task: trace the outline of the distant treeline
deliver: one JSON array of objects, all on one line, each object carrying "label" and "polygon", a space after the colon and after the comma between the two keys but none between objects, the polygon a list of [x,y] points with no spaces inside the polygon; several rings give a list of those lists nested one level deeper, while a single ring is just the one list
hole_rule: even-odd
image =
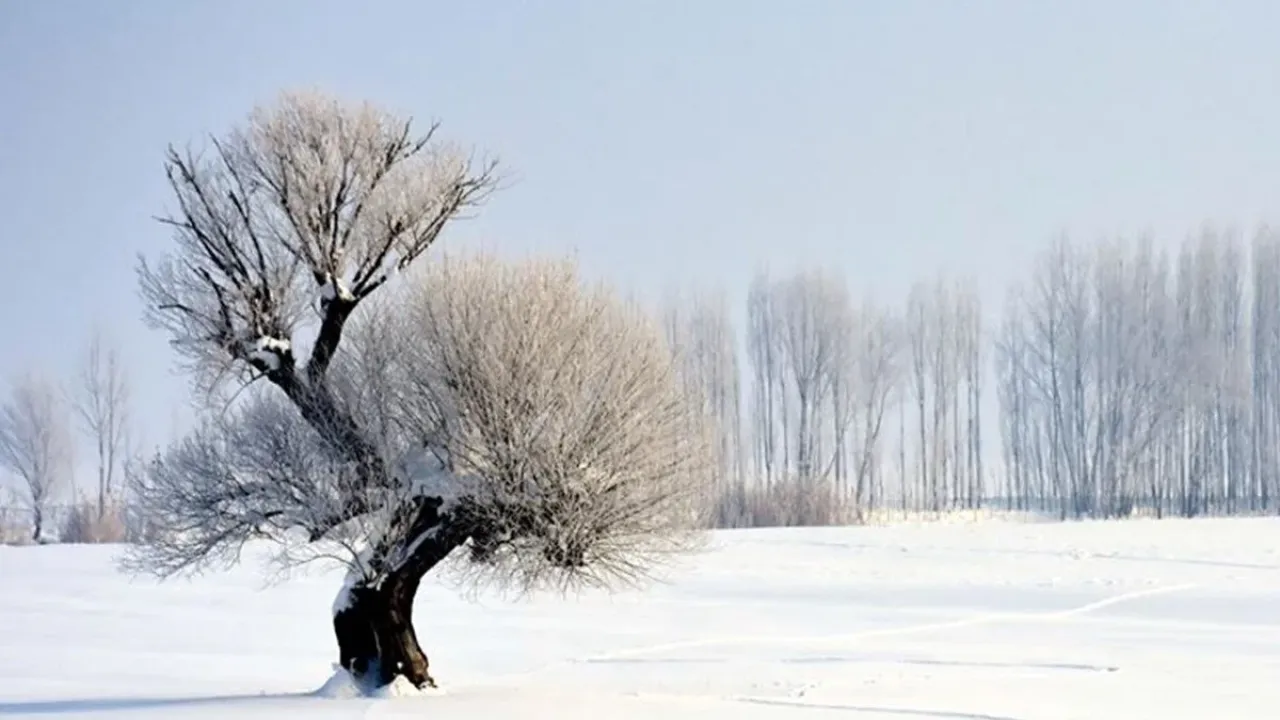
[{"label": "distant treeline", "polygon": [[992,506],[1052,513],[1065,518],[1261,513],[1275,511],[1280,490],[1280,235],[1263,229],[1248,243],[1235,234],[1206,231],[1170,252],[1146,240],[1077,244],[1064,239],[1050,243],[1013,288],[1000,312],[984,314],[974,282],[948,278],[918,285],[896,307],[855,299],[842,278],[829,271],[808,271],[781,278],[761,274],[751,282],[743,329],[735,328],[724,296],[696,292],[670,298],[663,319],[690,392],[700,395],[718,427],[722,486],[715,524],[722,526],[856,521],[875,510],[935,511]]}]

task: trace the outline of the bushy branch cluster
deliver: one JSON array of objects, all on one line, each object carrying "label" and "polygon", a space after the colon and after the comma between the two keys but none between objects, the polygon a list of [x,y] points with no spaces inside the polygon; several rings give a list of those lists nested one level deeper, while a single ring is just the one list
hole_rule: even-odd
[{"label": "bushy branch cluster", "polygon": [[[307,542],[312,532],[340,513],[353,496],[363,492],[351,463],[336,454],[290,405],[275,393],[255,392],[226,414],[209,414],[198,428],[152,460],[134,479],[137,501],[150,526],[154,540],[134,547],[125,564],[134,569],[144,569],[162,576],[236,562],[245,543],[256,538],[274,540],[287,550]],[[328,551],[348,555],[342,549],[357,540],[354,536],[330,535]]]},{"label": "bushy branch cluster", "polygon": [[429,264],[416,284],[412,308],[406,315],[408,347],[403,354],[404,415],[431,446],[444,448],[454,471],[469,481],[466,510],[472,529],[469,553],[473,570],[521,588],[616,582],[636,579],[665,554],[689,548],[715,470],[705,420],[682,391],[659,328],[642,310],[619,299],[606,287],[586,287],[570,261],[548,261],[511,264],[477,256]]},{"label": "bushy branch cluster", "polygon": [[483,201],[496,185],[493,163],[478,165],[456,147],[435,141],[436,126],[417,136],[408,122],[367,104],[352,107],[320,94],[286,93],[277,105],[255,111],[246,126],[214,140],[205,151],[169,149],[165,169],[178,208],[161,220],[173,229],[177,250],[154,263],[142,262],[139,275],[151,322],[168,331],[177,350],[193,363],[205,385],[213,385],[231,370],[273,372],[293,362],[292,341],[309,308],[318,306],[322,320],[307,372],[322,376],[336,349],[344,322],[358,303],[421,255],[434,242],[448,221]]}]

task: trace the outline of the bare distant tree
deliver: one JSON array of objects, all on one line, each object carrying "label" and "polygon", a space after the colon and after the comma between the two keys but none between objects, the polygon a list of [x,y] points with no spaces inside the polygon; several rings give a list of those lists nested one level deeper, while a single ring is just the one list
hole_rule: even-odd
[{"label": "bare distant tree", "polygon": [[663,312],[667,339],[674,353],[677,368],[689,395],[703,410],[714,428],[716,453],[718,457],[717,514],[713,521],[718,527],[733,527],[742,521],[745,497],[740,398],[741,392],[736,335],[723,293],[681,293],[671,292]]},{"label": "bare distant tree", "polygon": [[[278,105],[255,112],[248,127],[213,141],[210,156],[170,151],[167,168],[179,211],[165,221],[175,230],[176,253],[139,269],[151,320],[168,332],[204,387],[263,379],[275,392],[249,392],[229,416],[215,417],[152,464],[137,494],[155,516],[154,538],[134,560],[163,575],[232,557],[249,539],[306,540],[311,552],[341,558],[351,570],[333,619],[341,664],[368,686],[387,684],[400,674],[417,686],[434,684],[412,625],[413,599],[423,575],[464,544],[474,560],[530,587],[545,582],[629,577],[679,539],[673,530],[697,513],[679,499],[699,491],[700,435],[688,433],[685,408],[660,331],[607,293],[585,290],[574,274],[538,266],[523,272],[490,265],[426,275],[423,294],[400,298],[398,313],[367,301],[432,245],[449,222],[479,204],[495,186],[494,168],[434,140],[435,128],[416,136],[408,122],[367,105],[351,107],[319,95],[286,95]],[[320,316],[305,364],[297,354],[310,307]],[[370,323],[365,342],[341,343],[351,319]]]},{"label": "bare distant tree", "polygon": [[830,466],[823,456],[828,447],[823,434],[833,426],[830,419],[832,386],[831,371],[846,331],[849,304],[843,282],[823,272],[806,272],[776,281],[759,274],[751,287],[748,312],[750,357],[755,373],[754,392],[757,438],[766,469],[775,477],[787,474],[811,484]]},{"label": "bare distant tree", "polygon": [[755,471],[767,488],[785,475],[787,461],[785,455],[785,439],[787,435],[787,403],[785,382],[782,372],[783,367],[778,302],[772,289],[774,284],[768,275],[762,272],[757,274],[750,285],[747,312],[748,323],[747,342],[748,359],[751,369],[751,435],[755,450],[753,454]]},{"label": "bare distant tree", "polygon": [[94,443],[98,468],[97,507],[99,518],[103,516],[108,498],[115,492],[115,474],[126,453],[126,424],[128,420],[129,384],[116,348],[106,344],[101,334],[96,332],[90,342],[84,362],[72,392],[72,404],[79,417],[83,431]]},{"label": "bare distant tree", "polygon": [[905,338],[900,319],[880,308],[865,302],[853,333],[850,363],[852,391],[848,399],[853,427],[853,492],[860,515],[875,507],[880,500],[872,494],[876,490],[882,457],[881,439],[885,418],[895,398],[895,390],[905,377]]},{"label": "bare distant tree", "polygon": [[917,501],[936,502],[936,494],[933,489],[937,481],[930,462],[931,435],[929,429],[927,409],[930,400],[929,371],[931,366],[930,341],[937,321],[932,312],[925,286],[917,283],[912,289],[907,299],[907,330],[910,352],[910,383],[916,423],[914,436],[917,443],[914,451],[916,466],[915,492],[909,487],[904,487],[903,491],[914,496]]},{"label": "bare distant tree", "polygon": [[1280,494],[1280,236],[1275,229],[1263,228],[1254,237],[1251,250],[1250,292],[1252,299],[1249,328],[1251,402],[1250,425],[1251,510],[1273,509]]},{"label": "bare distant tree", "polygon": [[982,504],[986,494],[982,441],[982,401],[985,358],[981,304],[977,290],[970,282],[959,286],[952,318],[956,325],[953,363],[957,366],[959,380],[953,399],[956,409],[954,416],[954,438],[956,457],[954,472],[964,507],[974,508]]},{"label": "bare distant tree", "polygon": [[916,283],[908,295],[905,328],[907,382],[915,427],[910,440],[916,464],[915,479],[902,490],[915,498],[917,507],[933,511],[979,504],[984,490],[982,486],[981,409],[983,342],[979,296],[971,283],[940,277],[930,283]]},{"label": "bare distant tree", "polygon": [[72,449],[68,415],[55,386],[30,374],[18,380],[13,386],[9,397],[0,410],[0,464],[25,483],[33,524],[33,541],[42,540],[48,506],[52,496],[68,479]]}]

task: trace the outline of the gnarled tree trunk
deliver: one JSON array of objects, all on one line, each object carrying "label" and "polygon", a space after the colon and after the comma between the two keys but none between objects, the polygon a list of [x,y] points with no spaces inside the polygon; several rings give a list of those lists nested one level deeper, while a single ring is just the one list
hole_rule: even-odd
[{"label": "gnarled tree trunk", "polygon": [[437,498],[419,498],[403,510],[412,519],[406,539],[417,538],[410,543],[414,549],[404,561],[377,580],[355,582],[346,587],[334,614],[334,629],[339,648],[339,662],[366,691],[389,685],[397,676],[402,676],[418,688],[437,687],[430,674],[428,658],[419,644],[413,624],[413,605],[422,577],[466,541],[471,531],[463,516],[437,513],[442,502]]},{"label": "gnarled tree trunk", "polygon": [[413,602],[419,583],[416,579],[401,574],[390,576],[377,586],[361,585],[346,588],[345,606],[334,613],[334,627],[339,649],[339,662],[366,690],[389,685],[399,674],[417,687],[435,687],[435,683],[429,672],[429,661],[419,643],[413,625]]}]

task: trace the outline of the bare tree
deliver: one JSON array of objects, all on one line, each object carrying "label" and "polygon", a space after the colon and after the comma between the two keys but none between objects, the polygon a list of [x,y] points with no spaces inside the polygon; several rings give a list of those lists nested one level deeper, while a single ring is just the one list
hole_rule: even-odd
[{"label": "bare tree", "polygon": [[852,388],[846,401],[853,424],[853,493],[860,516],[875,507],[880,500],[876,491],[882,456],[881,440],[885,417],[895,398],[895,389],[905,377],[903,363],[905,343],[899,319],[880,308],[865,302],[852,335],[852,356],[847,360],[852,374],[847,383]]},{"label": "bare tree", "polygon": [[832,394],[832,365],[836,361],[843,338],[849,331],[851,311],[846,288],[841,280],[831,274],[814,271],[800,274],[778,284],[774,289],[776,306],[779,310],[780,334],[784,374],[795,402],[796,423],[793,437],[788,439],[794,446],[794,472],[800,483],[815,484],[824,472],[822,431],[835,423],[823,421],[824,415],[830,411]]},{"label": "bare tree", "polygon": [[755,471],[767,488],[785,476],[787,462],[784,454],[785,440],[787,433],[787,412],[786,387],[782,371],[781,326],[778,302],[773,291],[774,283],[764,272],[756,274],[749,289],[747,307],[748,329],[747,338],[748,358],[751,368],[751,407],[752,417],[751,432],[755,450],[753,454]]},{"label": "bare tree", "polygon": [[718,527],[734,527],[743,522],[745,497],[740,399],[741,393],[737,338],[723,293],[672,293],[666,299],[663,316],[667,339],[674,353],[678,370],[688,394],[702,409],[715,429],[718,477],[716,494],[718,509],[712,523]]},{"label": "bare tree", "polygon": [[[256,538],[275,542],[285,567],[320,557],[341,560],[349,576],[334,608],[341,666],[376,685],[401,674],[413,682],[431,683],[412,623],[414,595],[423,576],[460,547],[466,580],[492,580],[522,590],[633,582],[644,578],[655,562],[693,546],[714,471],[709,433],[696,432],[701,415],[683,392],[656,324],[606,291],[584,289],[570,264],[545,263],[513,267],[482,259],[431,266],[412,292],[399,294],[396,314],[372,305],[356,319],[331,371],[334,402],[369,433],[376,458],[390,469],[384,482],[374,486],[278,392],[252,391],[233,413],[215,416],[153,463],[138,492],[154,537],[135,552],[134,565],[167,574],[236,558],[246,542]],[[353,499],[367,509],[317,538],[313,529],[348,511]]]},{"label": "bare tree", "polygon": [[67,480],[70,471],[71,447],[69,419],[56,387],[47,381],[29,375],[20,379],[14,384],[9,398],[0,409],[0,464],[21,479],[25,485],[33,522],[32,540],[42,540],[49,501],[53,495]]},{"label": "bare tree", "polygon": [[72,391],[72,404],[80,420],[83,432],[94,442],[97,462],[97,511],[100,520],[104,514],[108,498],[115,492],[115,474],[126,452],[126,425],[128,418],[129,384],[115,347],[106,345],[101,334],[96,331],[91,340],[76,384]]},{"label": "bare tree", "polygon": [[1251,425],[1250,442],[1252,447],[1250,462],[1252,481],[1251,493],[1253,510],[1272,509],[1280,492],[1280,365],[1280,236],[1272,229],[1261,229],[1254,238],[1251,257],[1251,287],[1252,303],[1249,334],[1250,338]]},{"label": "bare tree", "polygon": [[[315,95],[286,95],[277,106],[255,112],[248,126],[213,142],[211,156],[169,151],[168,172],[179,210],[165,221],[174,229],[178,250],[155,264],[143,262],[139,274],[151,321],[167,330],[204,388],[264,379],[274,392],[250,391],[229,415],[215,418],[154,462],[137,492],[155,516],[154,539],[135,555],[133,564],[165,575],[233,556],[246,541],[260,537],[280,541],[292,563],[298,537],[307,556],[337,556],[351,568],[333,618],[341,664],[369,687],[389,683],[399,674],[418,687],[434,683],[412,625],[413,599],[423,575],[464,544],[471,558],[532,588],[547,580],[607,580],[630,576],[677,537],[667,531],[696,513],[663,494],[697,491],[698,436],[687,433],[679,391],[659,329],[604,292],[585,290],[572,274],[537,266],[523,273],[489,264],[426,275],[424,294],[401,299],[416,311],[392,313],[369,299],[431,246],[450,221],[480,203],[496,185],[494,169],[434,140],[435,127],[416,137],[409,123],[367,105],[352,107]],[[320,315],[304,365],[299,360],[309,307]],[[342,340],[352,319],[373,338],[343,350]]]},{"label": "bare tree", "polygon": [[[321,541],[352,521],[373,512],[390,513],[396,522],[431,527],[441,524],[435,504],[422,500],[399,507],[380,508],[378,489],[394,488],[395,474],[373,439],[335,394],[329,371],[349,320],[361,304],[431,247],[449,221],[481,202],[496,185],[493,165],[475,167],[469,156],[436,140],[436,125],[417,135],[410,122],[367,104],[352,106],[316,94],[287,94],[273,107],[255,109],[246,125],[212,141],[205,152],[169,150],[165,168],[177,208],[161,220],[173,229],[176,250],[153,263],[142,260],[138,274],[150,322],[167,331],[201,388],[211,393],[230,382],[241,386],[262,378],[280,391],[330,451],[325,457],[342,469],[326,514],[295,518],[311,540]],[[381,647],[379,629],[370,624],[362,638],[339,634],[341,656],[362,658],[366,672],[397,652],[403,655],[376,671],[387,682],[400,661],[408,678],[419,685],[429,682],[426,659],[415,644]],[[176,446],[168,462],[155,466],[150,489],[172,487],[183,477],[196,478],[192,457],[206,458],[208,481],[226,472],[217,462],[228,459],[212,440],[227,433],[216,425]],[[402,588],[390,586],[357,593],[389,625],[392,599]],[[156,570],[170,573],[202,559],[194,553],[188,558],[151,556]],[[448,554],[444,537],[415,547],[423,562]],[[299,354],[301,334],[314,328],[309,308],[320,317],[307,356]],[[287,493],[288,483],[265,483],[272,493]],[[183,528],[173,526],[170,539]]]}]

